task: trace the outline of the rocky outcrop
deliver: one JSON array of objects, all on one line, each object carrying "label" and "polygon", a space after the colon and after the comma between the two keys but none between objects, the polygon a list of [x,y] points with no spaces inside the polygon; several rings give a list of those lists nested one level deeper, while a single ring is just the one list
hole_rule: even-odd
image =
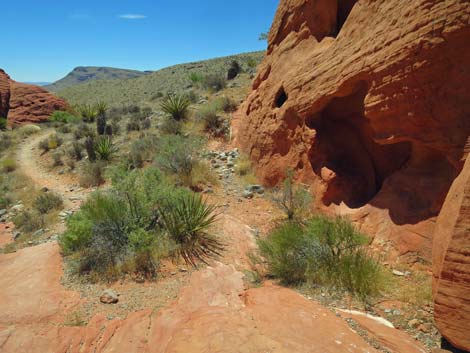
[{"label": "rocky outcrop", "polygon": [[8,125],[20,125],[28,123],[39,123],[47,120],[54,111],[67,109],[68,105],[63,99],[57,97],[41,87],[17,82],[12,80],[4,71],[0,69],[0,117],[7,117]]},{"label": "rocky outcrop", "polygon": [[6,118],[8,113],[9,108],[10,92],[10,78],[4,71],[0,69],[0,118]]},{"label": "rocky outcrop", "polygon": [[435,306],[435,322],[441,333],[451,344],[466,351],[470,351],[470,158],[469,156],[462,172],[454,182],[447,197],[437,222],[434,237],[433,257],[434,277],[433,287]]},{"label": "rocky outcrop", "polygon": [[11,125],[21,125],[27,123],[38,123],[46,121],[55,110],[67,110],[67,103],[62,99],[52,94],[43,88],[37,86],[11,81],[11,95],[9,104],[10,108],[8,115],[8,123]]},{"label": "rocky outcrop", "polygon": [[470,71],[466,69],[470,62],[470,47],[465,44],[470,36],[469,9],[467,0],[432,0],[392,1],[352,0],[339,2],[327,0],[281,0],[269,36],[269,45],[266,57],[258,69],[252,90],[233,123],[237,144],[256,162],[258,175],[266,185],[275,185],[283,179],[288,168],[293,168],[299,180],[309,184],[319,206],[336,213],[347,214],[366,232],[374,237],[374,245],[389,248],[390,257],[413,261],[418,255],[430,261],[434,223],[451,184],[462,167],[461,161],[470,133]]}]

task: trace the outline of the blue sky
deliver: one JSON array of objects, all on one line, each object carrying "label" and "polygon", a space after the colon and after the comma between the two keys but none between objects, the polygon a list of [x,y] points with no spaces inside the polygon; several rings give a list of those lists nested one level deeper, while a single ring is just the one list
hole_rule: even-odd
[{"label": "blue sky", "polygon": [[269,29],[279,0],[239,0],[235,1],[217,0],[175,0],[171,1],[149,0],[85,0],[81,1],[57,0],[15,0],[2,2],[2,41],[0,55],[0,66],[16,81],[54,81],[64,76],[76,66],[106,66],[144,70],[153,70],[179,63],[193,61],[251,51],[265,49],[267,43],[258,41],[258,35]]}]

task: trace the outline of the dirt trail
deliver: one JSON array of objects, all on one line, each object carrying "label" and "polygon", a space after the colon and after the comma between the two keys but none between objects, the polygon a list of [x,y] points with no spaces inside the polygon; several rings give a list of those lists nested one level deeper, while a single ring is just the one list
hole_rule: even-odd
[{"label": "dirt trail", "polygon": [[[305,298],[292,290],[276,286],[268,283],[258,288],[247,288],[245,272],[250,270],[247,255],[256,245],[253,227],[262,228],[272,216],[263,199],[245,200],[218,195],[214,197],[226,202],[226,208],[219,221],[218,230],[228,246],[222,257],[208,266],[192,274],[189,284],[182,289],[174,302],[159,311],[143,310],[131,313],[123,320],[115,319],[109,320],[106,316],[98,314],[85,326],[64,326],[63,321],[64,315],[80,303],[79,294],[65,289],[60,283],[63,272],[62,260],[56,243],[52,242],[24,249],[12,254],[0,255],[0,349],[2,353],[29,353],[148,352],[174,353],[203,352],[316,352],[320,353],[353,352],[379,352],[349,327],[345,321],[320,304]],[[18,153],[19,164],[26,174],[40,186],[59,192],[66,198],[83,196],[83,191],[75,191],[75,186],[67,182],[66,178],[52,176],[38,161],[36,146],[49,132],[44,132],[25,141]],[[425,352],[418,346],[410,345],[411,349],[395,351],[410,353]],[[78,203],[67,202],[66,207],[77,207]]]},{"label": "dirt trail", "polygon": [[40,152],[38,146],[40,141],[55,133],[53,130],[44,130],[37,134],[32,136],[21,144],[17,154],[17,162],[23,173],[33,181],[40,188],[47,188],[58,193],[64,198],[64,209],[77,209],[88,192],[78,186],[76,182],[66,175],[52,174],[46,168],[40,161]]}]

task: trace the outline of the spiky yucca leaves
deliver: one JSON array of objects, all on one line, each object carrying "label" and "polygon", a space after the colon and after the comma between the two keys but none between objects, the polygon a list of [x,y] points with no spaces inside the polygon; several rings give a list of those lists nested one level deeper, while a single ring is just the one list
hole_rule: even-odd
[{"label": "spiky yucca leaves", "polygon": [[170,115],[174,120],[179,121],[185,120],[187,116],[188,110],[190,103],[186,97],[182,95],[169,95],[160,105],[161,109],[166,113]]},{"label": "spiky yucca leaves", "polygon": [[95,143],[94,148],[95,151],[100,160],[104,160],[109,161],[112,157],[117,151],[117,147],[114,144],[111,137],[109,136],[100,136]]},{"label": "spiky yucca leaves", "polygon": [[208,258],[220,254],[223,249],[222,243],[212,235],[208,233],[208,229],[217,219],[216,207],[207,203],[199,194],[184,194],[159,206],[158,211],[163,225],[168,234],[179,246],[175,252],[175,255],[181,256],[188,265],[196,266],[197,261],[201,261],[207,263]]},{"label": "spiky yucca leaves", "polygon": [[85,122],[94,122],[97,116],[97,112],[96,108],[93,105],[85,104],[78,108],[80,114]]}]

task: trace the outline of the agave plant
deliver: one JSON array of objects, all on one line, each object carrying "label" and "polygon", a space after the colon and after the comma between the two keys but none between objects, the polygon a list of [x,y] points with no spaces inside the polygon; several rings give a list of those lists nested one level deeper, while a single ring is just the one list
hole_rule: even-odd
[{"label": "agave plant", "polygon": [[94,106],[86,104],[83,105],[79,107],[79,111],[82,117],[85,122],[94,122],[97,116],[97,111]]},{"label": "agave plant", "polygon": [[161,109],[166,113],[170,115],[174,120],[179,121],[185,120],[187,115],[190,102],[185,96],[181,95],[169,95],[160,105]]},{"label": "agave plant", "polygon": [[117,151],[117,147],[114,144],[111,137],[109,136],[100,136],[94,145],[94,150],[99,158],[99,159],[109,161],[112,157]]},{"label": "agave plant", "polygon": [[215,255],[219,255],[223,249],[222,243],[212,235],[208,233],[208,229],[217,219],[216,207],[207,203],[200,195],[191,193],[189,194],[184,194],[158,207],[158,212],[165,230],[167,231],[169,235],[178,245],[175,255],[182,257],[186,263],[196,267],[197,260],[207,263],[208,258]]}]

